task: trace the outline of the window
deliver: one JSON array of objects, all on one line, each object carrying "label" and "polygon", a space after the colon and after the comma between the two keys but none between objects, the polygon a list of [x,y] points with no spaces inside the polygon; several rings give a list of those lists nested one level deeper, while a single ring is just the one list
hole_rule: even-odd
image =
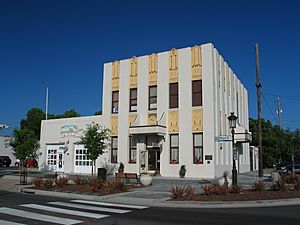
[{"label": "window", "polygon": [[119,162],[117,161],[118,145],[118,137],[112,137],[112,142],[111,147],[112,145],[111,152],[111,163],[115,163]]},{"label": "window", "polygon": [[132,112],[136,112],[137,110],[137,90],[135,87],[134,89],[130,89],[130,102],[129,111]]},{"label": "window", "polygon": [[192,106],[202,106],[202,80],[195,80],[197,81],[192,81]]},{"label": "window", "polygon": [[178,164],[179,162],[179,135],[177,134],[174,134],[170,135],[170,163],[173,164]]},{"label": "window", "polygon": [[118,113],[118,109],[119,97],[119,91],[113,91],[112,94],[112,113]]},{"label": "window", "polygon": [[156,110],[157,108],[157,86],[150,86],[149,89],[149,110]]},{"label": "window", "polygon": [[169,108],[178,108],[178,83],[170,83],[169,86]]},{"label": "window", "polygon": [[201,133],[197,133],[193,134],[193,148],[194,154],[193,152],[194,157],[193,162],[194,160],[194,164],[203,164],[203,134]]},{"label": "window", "polygon": [[82,148],[84,147],[80,145],[80,147],[79,145],[77,149],[76,147],[75,156],[75,165],[78,166],[92,166],[92,161],[88,159],[87,154],[87,150]]},{"label": "window", "polygon": [[130,136],[129,139],[129,163],[136,163],[137,149],[137,138],[132,136]]}]

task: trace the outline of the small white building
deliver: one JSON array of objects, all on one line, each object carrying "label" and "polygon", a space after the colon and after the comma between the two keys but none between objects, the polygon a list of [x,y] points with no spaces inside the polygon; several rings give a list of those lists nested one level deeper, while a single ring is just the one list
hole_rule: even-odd
[{"label": "small white building", "polygon": [[12,148],[9,144],[9,143],[11,139],[11,137],[7,136],[0,136],[0,156],[9,156],[12,162],[11,162],[10,166],[14,166],[16,161],[16,158],[13,153],[14,153],[13,149]]},{"label": "small white building", "polygon": [[96,167],[108,167],[116,170],[121,161],[125,167],[125,172],[148,173],[159,173],[163,176],[170,177],[177,177],[181,165],[185,165],[187,170],[186,177],[203,178],[213,178],[222,175],[225,170],[231,171],[232,165],[232,150],[231,133],[227,117],[233,112],[238,118],[235,138],[238,151],[237,158],[237,168],[239,172],[245,172],[250,170],[250,153],[249,149],[248,97],[247,91],[235,74],[211,43],[203,45],[180,49],[173,49],[169,51],[112,62],[104,64],[102,116],[95,116],[42,121],[40,158],[39,163],[42,169],[52,170],[69,173],[90,173],[90,161],[86,158],[83,146],[78,144],[79,138],[88,123],[95,122],[111,130],[112,146],[96,161]]}]

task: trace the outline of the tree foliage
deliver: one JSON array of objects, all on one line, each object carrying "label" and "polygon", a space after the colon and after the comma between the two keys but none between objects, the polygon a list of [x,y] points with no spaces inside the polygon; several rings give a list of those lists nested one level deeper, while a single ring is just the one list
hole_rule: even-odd
[{"label": "tree foliage", "polygon": [[103,152],[109,145],[110,132],[109,129],[103,128],[98,124],[93,123],[88,125],[86,130],[84,131],[82,136],[80,138],[80,143],[83,144],[87,151],[86,156],[87,154],[87,158],[93,161],[92,166],[92,176],[93,174],[93,167],[97,158],[101,155],[103,154]]},{"label": "tree foliage", "polygon": [[[277,125],[273,125],[269,120],[262,119],[262,138],[263,160],[264,166],[271,166],[286,160],[291,160],[292,155],[299,156],[300,152],[299,148],[300,140],[300,130],[298,129],[294,131],[286,130],[283,129]],[[252,133],[252,141],[251,145],[258,146],[258,141],[257,120],[250,118],[249,123],[249,128]]]},{"label": "tree foliage", "polygon": [[10,145],[12,146],[14,153],[15,156],[23,162],[26,158],[31,157],[36,158],[36,151],[37,151],[39,147],[39,143],[33,131],[32,130],[24,129],[14,129],[13,134],[12,141],[11,139]]},{"label": "tree foliage", "polygon": [[22,129],[27,129],[33,131],[34,135],[35,135],[36,139],[40,140],[40,135],[41,121],[45,119],[45,113],[39,108],[32,108],[27,112],[26,117],[26,118],[21,120],[20,123],[21,130]]}]

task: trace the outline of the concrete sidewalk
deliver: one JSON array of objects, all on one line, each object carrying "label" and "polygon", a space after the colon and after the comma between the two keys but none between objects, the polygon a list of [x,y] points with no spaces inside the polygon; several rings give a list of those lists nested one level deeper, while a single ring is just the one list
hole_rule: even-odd
[{"label": "concrete sidewalk", "polygon": [[[102,196],[93,195],[58,192],[30,189],[31,185],[19,185],[19,177],[15,175],[8,175],[0,178],[0,190],[19,192],[44,195],[54,196],[76,199],[80,199],[100,201],[104,201],[114,203],[143,205],[153,207],[165,207],[188,208],[229,208],[252,207],[268,207],[275,206],[296,205],[300,205],[300,198],[292,199],[248,201],[228,202],[229,201],[217,202],[182,201],[169,201],[170,197],[170,188],[174,186],[183,186],[190,185],[195,188],[196,192],[201,192],[202,190],[201,186],[212,182],[212,180],[206,180],[182,178],[167,178],[154,175],[151,186],[134,189],[132,189],[127,192]],[[254,181],[259,179],[255,172],[250,173],[240,174],[239,173],[238,178],[239,185],[250,188]],[[263,178],[266,182],[270,181],[270,174],[266,174]],[[28,182],[30,179],[28,176]]]}]

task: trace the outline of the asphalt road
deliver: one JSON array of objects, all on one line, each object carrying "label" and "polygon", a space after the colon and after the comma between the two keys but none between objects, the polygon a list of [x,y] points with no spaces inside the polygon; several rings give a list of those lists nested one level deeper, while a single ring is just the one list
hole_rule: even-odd
[{"label": "asphalt road", "polygon": [[20,224],[28,224],[32,225],[39,224],[55,224],[53,222],[64,224],[92,224],[115,225],[173,225],[181,224],[214,225],[278,225],[300,225],[300,206],[277,207],[267,208],[249,208],[227,209],[189,209],[167,208],[134,208],[135,206],[116,205],[106,206],[96,205],[96,202],[84,202],[74,199],[70,199],[9,192],[0,191],[0,224],[7,224],[2,221],[8,221]]}]

